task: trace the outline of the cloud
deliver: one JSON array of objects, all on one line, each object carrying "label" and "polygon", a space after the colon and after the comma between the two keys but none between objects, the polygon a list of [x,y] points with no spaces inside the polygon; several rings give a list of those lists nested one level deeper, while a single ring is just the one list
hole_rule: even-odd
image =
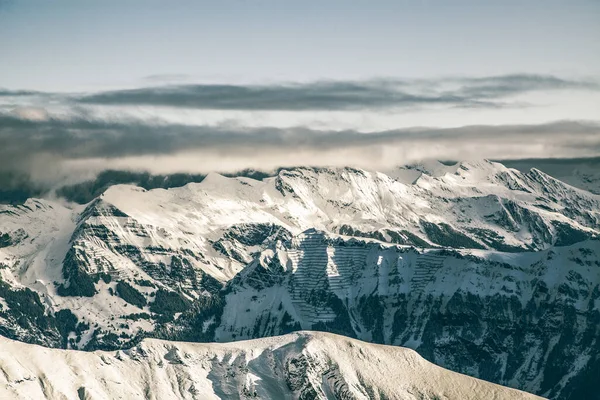
[{"label": "cloud", "polygon": [[81,98],[80,101],[84,103],[110,105],[144,105],[223,110],[274,110],[283,111],[332,110],[347,110],[381,108],[404,105],[414,105],[424,103],[445,103],[459,101],[451,96],[444,97],[410,94],[399,89],[397,83],[369,82],[362,83],[346,82],[318,82],[301,85],[243,86],[229,85],[187,85],[155,87],[99,93]]},{"label": "cloud", "polygon": [[[27,90],[12,90],[4,89],[0,88],[0,97],[19,97],[32,96],[41,95],[44,93],[40,92]],[[0,0],[1,3],[2,0]]]},{"label": "cloud", "polygon": [[[477,78],[457,78],[418,80],[376,80],[349,82],[318,82],[289,85],[186,85],[154,87],[87,94],[0,90],[0,173],[22,182],[25,175],[38,186],[49,187],[92,177],[104,169],[143,170],[161,174],[178,172],[205,173],[213,170],[228,172],[248,168],[267,170],[290,165],[338,166],[344,165],[380,169],[427,159],[444,159],[570,157],[600,156],[600,127],[597,123],[568,121],[534,125],[486,125],[455,128],[421,128],[384,130],[389,127],[410,126],[408,113],[397,113],[396,108],[444,106],[447,112],[462,118],[452,107],[501,107],[515,100],[516,96],[539,91],[581,90],[600,91],[595,81],[569,80],[547,75],[520,75]],[[488,121],[489,113],[466,110],[471,121]],[[187,108],[201,108],[206,115],[194,116]],[[173,107],[159,109],[136,107],[143,105]],[[513,120],[515,113],[502,120]]]},{"label": "cloud", "polygon": [[10,112],[19,118],[29,120],[39,121],[43,121],[49,119],[49,115],[46,109],[42,107],[16,107]]},{"label": "cloud", "polygon": [[144,81],[153,82],[163,82],[184,81],[188,81],[192,79],[191,75],[185,74],[176,73],[172,74],[157,74],[149,75],[143,78]]},{"label": "cloud", "polygon": [[474,97],[480,99],[495,99],[518,94],[537,91],[558,90],[600,90],[600,86],[598,82],[590,80],[584,81],[562,79],[551,75],[514,74],[501,76],[478,78],[469,78],[461,80],[464,86],[459,90],[460,95],[466,97]]},{"label": "cloud", "polygon": [[35,119],[0,113],[0,173],[18,175],[27,174],[35,183],[51,187],[89,177],[105,169],[143,170],[158,173],[223,171],[227,172],[248,168],[267,170],[281,166],[298,165],[329,166],[354,166],[375,169],[383,169],[424,159],[449,159],[565,157],[583,157],[600,155],[600,124],[566,121],[540,125],[473,126],[447,129],[423,128],[405,129],[366,133],[349,130],[343,131],[320,131],[303,128],[290,129],[198,126],[171,124],[150,124],[134,120],[117,122],[79,117],[68,119]]},{"label": "cloud", "polygon": [[598,82],[590,80],[569,80],[547,75],[516,74],[478,78],[462,78],[402,80],[326,81],[299,84],[239,85],[195,84],[160,86],[102,92],[78,97],[79,103],[102,105],[164,106],[171,107],[214,110],[245,110],[254,111],[263,110],[286,111],[331,111],[373,109],[389,109],[407,107],[438,106],[499,108],[509,105],[504,101],[512,96],[533,92],[555,90],[600,90]]}]

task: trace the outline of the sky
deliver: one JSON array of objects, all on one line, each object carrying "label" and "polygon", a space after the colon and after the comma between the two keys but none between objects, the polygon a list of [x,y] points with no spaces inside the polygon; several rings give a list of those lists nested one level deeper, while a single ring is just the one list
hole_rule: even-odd
[{"label": "sky", "polygon": [[480,76],[525,73],[565,75],[571,77],[592,76],[600,74],[600,2],[593,0],[558,1],[554,0],[504,1],[457,0],[373,1],[340,0],[294,2],[285,0],[194,1],[118,0],[89,1],[71,0],[3,0],[0,22],[0,53],[7,62],[0,63],[2,86],[13,89],[29,89],[51,91],[72,91],[144,84],[139,81],[181,76],[204,82],[249,83],[271,81],[306,81],[324,79],[361,79],[377,77],[419,78],[452,75]]},{"label": "sky", "polygon": [[[75,170],[80,177],[113,166],[164,172],[271,166],[290,161],[290,150],[296,163],[357,165],[378,168],[431,158],[492,158],[583,157],[600,156],[600,2],[592,0],[469,1],[465,0],[375,1],[338,0],[293,2],[278,0],[210,1],[102,0],[0,0],[0,172],[17,170],[43,180],[58,180]],[[150,141],[152,145],[135,147],[141,141]]]}]

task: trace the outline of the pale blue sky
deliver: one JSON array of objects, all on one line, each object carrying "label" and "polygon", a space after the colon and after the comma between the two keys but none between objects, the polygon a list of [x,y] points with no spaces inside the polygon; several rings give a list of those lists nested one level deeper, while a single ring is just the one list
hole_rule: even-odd
[{"label": "pale blue sky", "polygon": [[379,169],[425,159],[584,157],[600,155],[600,2],[596,0],[425,0],[421,1],[283,0],[220,0],[202,1],[170,0],[0,0],[0,171],[26,171],[35,182],[71,182],[110,167],[163,173],[275,167],[283,165],[355,165]]},{"label": "pale blue sky", "polygon": [[510,73],[552,74],[571,78],[600,76],[600,2],[591,0],[569,1],[542,0],[520,1],[301,1],[158,1],[0,0],[0,88],[54,91],[74,91],[149,85],[144,76],[186,74],[188,82],[259,83],[278,81],[308,81],[318,79],[357,79],[377,77],[433,77],[453,75],[470,76],[500,75]]}]

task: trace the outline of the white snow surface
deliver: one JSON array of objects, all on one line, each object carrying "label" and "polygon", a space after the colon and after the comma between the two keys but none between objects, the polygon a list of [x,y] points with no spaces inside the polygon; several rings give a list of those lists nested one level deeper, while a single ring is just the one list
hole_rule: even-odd
[{"label": "white snow surface", "polygon": [[[0,205],[0,235],[9,234],[11,243],[0,246],[0,279],[14,289],[26,287],[37,292],[48,313],[68,309],[90,327],[68,346],[84,348],[96,330],[131,337],[141,331],[151,332],[159,325],[153,318],[125,318],[134,314],[148,313],[158,288],[177,292],[191,300],[207,295],[206,287],[198,287],[185,274],[175,275],[177,258],[201,277],[207,275],[224,284],[238,276],[241,283],[227,298],[225,311],[215,337],[222,341],[248,338],[256,325],[266,335],[282,324],[284,310],[306,330],[316,322],[331,322],[336,313],[324,306],[317,312],[307,299],[312,289],[325,283],[338,298],[347,300],[352,327],[362,332],[360,339],[371,340],[371,334],[352,311],[359,298],[376,293],[394,303],[393,295],[413,294],[407,310],[421,307],[414,299],[437,294],[445,302],[458,291],[479,296],[514,296],[523,304],[531,300],[535,282],[541,281],[551,290],[547,302],[566,295],[562,288],[580,294],[573,303],[577,310],[598,310],[600,305],[591,289],[599,282],[597,240],[565,246],[559,242],[564,226],[573,231],[598,237],[600,224],[600,197],[557,180],[536,169],[523,173],[491,161],[450,164],[428,163],[381,172],[347,168],[293,168],[261,181],[210,174],[204,181],[178,188],[147,190],[131,185],[113,186],[92,203],[82,206],[34,198],[19,206]],[[338,372],[345,389],[359,398],[369,395],[363,378],[393,398],[431,398],[430,388],[442,398],[511,398],[516,391],[477,392],[494,386],[431,366],[409,350],[369,345],[329,335],[298,334],[271,339],[215,345],[172,343],[147,340],[134,351],[114,353],[86,353],[51,350],[1,339],[2,378],[9,396],[39,398],[40,392],[50,398],[74,398],[81,387],[84,398],[133,398],[140,393],[150,398],[241,397],[257,393],[266,398],[277,398],[287,386],[274,378],[289,355],[307,352],[316,360],[306,378],[325,397],[335,392]],[[76,252],[85,274],[109,274],[112,282],[97,280],[92,297],[59,296],[56,289],[66,283],[62,265],[69,252]],[[472,243],[440,246],[425,229],[428,223],[452,228],[452,237],[468,236]],[[143,294],[148,304],[140,308],[113,294],[118,281],[126,282]],[[285,284],[253,286],[254,273],[263,268]],[[386,343],[394,343],[392,325],[394,307],[387,307],[382,336]],[[392,245],[390,232],[418,242],[418,249]],[[233,232],[247,239],[259,224],[267,237],[251,243],[238,240]],[[537,391],[541,377],[528,378],[520,382],[501,381]],[[459,250],[465,260],[438,254],[446,246],[471,248]],[[423,332],[415,332],[409,341],[396,344],[419,348]],[[326,364],[317,353],[340,366],[330,376],[323,372]],[[371,355],[349,360],[344,357],[356,347]],[[208,333],[216,319],[208,319],[199,328]],[[389,360],[390,365],[406,365],[401,368],[389,368],[372,360]],[[261,317],[276,309],[279,313],[274,321]],[[287,275],[270,267],[276,259]],[[495,239],[510,250],[493,249]],[[347,242],[341,247],[330,243],[340,237]],[[460,386],[444,382],[458,376]],[[9,304],[0,298],[0,308],[5,312]],[[357,371],[367,371],[370,378],[358,377]],[[587,355],[582,353],[580,364],[585,365]],[[224,368],[223,359],[236,368]],[[284,243],[279,234],[291,239]]]},{"label": "white snow surface", "polygon": [[5,399],[185,399],[298,399],[303,393],[305,398],[324,399],[342,398],[369,399],[531,399],[539,397],[449,371],[426,361],[415,352],[405,348],[371,344],[331,334],[305,331],[277,337],[225,344],[205,344],[146,340],[130,350],[111,352],[83,352],[72,350],[50,349],[0,338],[0,398]]},{"label": "white snow surface", "polygon": [[[255,254],[268,248],[267,241],[248,246],[232,239],[225,244],[228,254],[218,251],[214,245],[231,227],[246,224],[264,224],[288,231],[294,236],[313,228],[335,236],[348,227],[354,230],[353,236],[376,231],[387,237],[389,230],[412,235],[430,247],[435,245],[423,229],[425,223],[446,224],[459,234],[470,235],[477,230],[501,239],[503,243],[514,248],[537,250],[549,249],[554,243],[557,223],[597,236],[600,223],[600,196],[567,185],[537,170],[524,173],[488,161],[447,165],[432,163],[405,168],[404,172],[419,171],[409,179],[399,173],[384,173],[348,168],[299,168],[281,171],[277,176],[260,181],[247,178],[229,178],[213,173],[200,183],[192,183],[180,188],[147,190],[131,185],[113,186],[88,207],[95,206],[98,213],[84,213],[85,206],[66,206],[59,202],[31,199],[21,206],[0,206],[0,234],[9,233],[16,243],[0,249],[0,269],[1,278],[15,287],[27,287],[38,292],[51,310],[71,309],[81,321],[91,321],[106,331],[122,332],[116,325],[127,323],[129,335],[141,330],[151,331],[154,327],[145,321],[118,320],[126,314],[148,312],[148,307],[138,308],[109,293],[120,279],[129,282],[141,292],[151,295],[154,290],[133,283],[142,280],[150,281],[157,287],[170,289],[173,257],[185,257],[191,267],[226,283],[252,261]],[[65,297],[56,295],[57,284],[64,283],[62,264],[70,248],[85,254],[87,273],[109,273],[114,282],[96,284],[97,294],[91,298]],[[189,281],[177,281],[177,285],[190,299],[203,296],[203,289],[194,289]],[[140,261],[159,267],[166,278],[160,279],[139,266]],[[140,253],[140,259],[136,261],[119,249],[131,247]],[[490,249],[490,243],[475,236],[474,243],[484,249]]]}]

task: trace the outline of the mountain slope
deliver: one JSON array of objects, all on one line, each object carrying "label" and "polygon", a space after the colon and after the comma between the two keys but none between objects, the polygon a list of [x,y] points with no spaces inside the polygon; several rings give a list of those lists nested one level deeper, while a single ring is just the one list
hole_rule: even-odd
[{"label": "mountain slope", "polygon": [[500,161],[506,166],[526,172],[535,167],[560,180],[571,185],[588,191],[596,194],[600,194],[600,158],[596,157],[595,158],[565,159],[536,159],[514,160],[506,160]]},{"label": "mountain slope", "polygon": [[600,241],[596,240],[539,252],[510,254],[477,250],[434,250],[418,251],[413,248],[386,245],[373,241],[335,238],[316,231],[307,231],[287,243],[280,243],[272,249],[264,251],[261,256],[228,284],[220,324],[215,333],[217,340],[224,341],[261,337],[302,329],[325,330],[373,342],[399,345],[412,348],[434,363],[469,375],[551,397],[568,396],[585,381],[590,381],[600,358],[597,344],[600,337]]},{"label": "mountain slope", "polygon": [[486,161],[452,165],[423,165],[387,174],[350,168],[293,168],[261,181],[243,177],[230,178],[210,173],[203,181],[178,188],[146,190],[132,185],[114,186],[85,206],[33,199],[20,206],[0,206],[0,335],[54,347],[109,350],[131,346],[146,337],[192,341],[234,340],[263,337],[303,329],[327,330],[375,342],[412,347],[430,360],[457,371],[556,398],[575,398],[578,388],[587,388],[598,368],[599,284],[597,265],[600,260],[596,238],[600,228],[600,196],[571,187],[535,169],[525,173]]},{"label": "mountain slope", "polygon": [[302,332],[279,337],[227,344],[195,344],[147,340],[127,351],[89,353],[74,351],[55,350],[20,343],[0,338],[0,398],[57,399],[67,398],[94,399],[122,398],[133,399],[198,399],[235,398],[360,399],[535,399],[535,396],[455,373],[436,366],[424,360],[413,351],[404,348],[374,345],[330,334]]}]

